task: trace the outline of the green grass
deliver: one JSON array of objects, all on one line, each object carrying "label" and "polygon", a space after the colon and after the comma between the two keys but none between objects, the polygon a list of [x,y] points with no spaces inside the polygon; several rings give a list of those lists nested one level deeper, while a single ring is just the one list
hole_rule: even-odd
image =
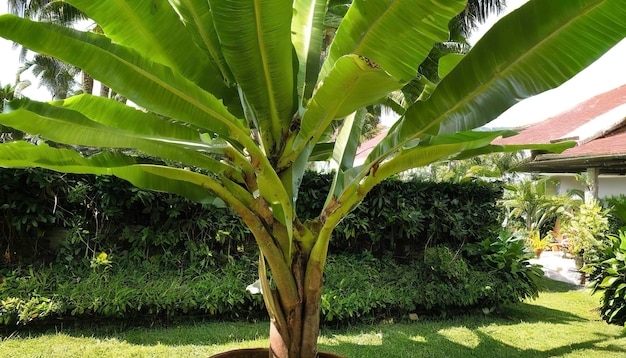
[{"label": "green grass", "polygon": [[[586,291],[559,282],[544,280],[545,286],[538,300],[527,303],[503,307],[498,313],[489,315],[472,314],[447,320],[419,320],[414,322],[384,323],[373,325],[361,325],[340,329],[322,329],[319,349],[353,357],[555,357],[626,357],[626,333],[622,327],[608,325],[600,320],[596,310],[598,300]],[[268,323],[190,323],[172,327],[148,328],[123,328],[117,325],[97,325],[94,329],[56,327],[53,331],[30,330],[6,331],[1,338],[0,357],[182,357],[205,356],[235,348],[268,346]]]}]

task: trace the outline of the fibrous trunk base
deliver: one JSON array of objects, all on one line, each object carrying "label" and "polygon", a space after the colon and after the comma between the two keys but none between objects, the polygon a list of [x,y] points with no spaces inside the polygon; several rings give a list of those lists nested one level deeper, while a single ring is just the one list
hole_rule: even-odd
[{"label": "fibrous trunk base", "polygon": [[[268,358],[270,352],[268,348],[254,348],[252,349],[242,349],[225,352],[214,355],[209,358]],[[319,352],[318,355],[319,358],[344,358],[341,356],[330,353],[324,352]]]}]

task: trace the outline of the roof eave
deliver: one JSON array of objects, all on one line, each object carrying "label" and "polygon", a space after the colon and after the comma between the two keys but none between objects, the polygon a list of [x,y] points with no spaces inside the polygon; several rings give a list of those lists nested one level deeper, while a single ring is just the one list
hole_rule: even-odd
[{"label": "roof eave", "polygon": [[589,156],[566,156],[555,154],[543,154],[535,157],[533,161],[522,164],[516,168],[517,171],[526,172],[564,173],[580,173],[585,171],[589,168],[598,168],[600,174],[626,174],[626,154],[599,155]]}]

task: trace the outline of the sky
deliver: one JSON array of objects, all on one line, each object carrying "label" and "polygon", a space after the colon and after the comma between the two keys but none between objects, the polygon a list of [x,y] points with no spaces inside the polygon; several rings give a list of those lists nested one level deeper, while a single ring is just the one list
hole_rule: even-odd
[{"label": "sky", "polygon": [[[626,40],[625,39],[593,64],[566,83],[556,89],[548,91],[542,94],[525,100],[514,106],[494,121],[488,125],[494,127],[514,127],[537,122],[555,115],[589,98],[617,87],[626,83]],[[12,49],[12,42],[0,38],[0,84],[15,83],[15,76],[20,65],[18,61],[19,52]],[[32,85],[23,91],[23,95],[37,100],[46,101],[51,99],[51,95],[44,87],[38,88],[36,79],[30,73],[25,73],[21,79],[31,81]],[[493,16],[469,41],[476,41],[496,21],[497,17]],[[522,5],[528,0],[509,0],[507,9],[504,15]],[[8,12],[7,0],[0,0],[0,14]],[[383,118],[383,124],[390,125],[393,118]]]},{"label": "sky", "polygon": [[[522,101],[517,104],[488,125],[490,127],[515,127],[538,122],[556,115],[575,106],[579,103],[594,96],[626,84],[626,40],[622,40],[602,57],[568,81],[556,88]],[[494,15],[469,41],[477,41],[498,18]],[[507,8],[501,16],[505,15],[527,2],[527,0],[508,0]]]},{"label": "sky", "polygon": [[[13,42],[0,38],[0,83],[3,86],[7,84],[14,84],[16,79],[16,73],[21,65],[19,62],[19,49],[13,49]],[[23,80],[29,80],[32,84],[22,92],[24,96],[42,101],[52,100],[52,96],[44,87],[38,88],[36,78],[29,73],[25,73],[21,78]],[[0,14],[8,13],[8,0],[0,0]]]}]

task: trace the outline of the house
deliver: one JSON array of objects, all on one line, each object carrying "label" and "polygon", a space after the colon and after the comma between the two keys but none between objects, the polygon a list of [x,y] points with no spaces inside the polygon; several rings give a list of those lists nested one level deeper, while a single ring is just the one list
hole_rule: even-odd
[{"label": "house", "polygon": [[[626,84],[591,98],[551,118],[528,127],[515,136],[497,139],[493,144],[514,144],[553,143],[572,140],[576,142],[575,146],[559,154],[553,154],[538,152],[531,152],[531,159],[520,167],[520,171],[542,173],[548,173],[560,182],[558,193],[564,194],[571,189],[584,189],[587,197],[604,197],[626,193]],[[581,173],[584,184],[580,183]]]}]

